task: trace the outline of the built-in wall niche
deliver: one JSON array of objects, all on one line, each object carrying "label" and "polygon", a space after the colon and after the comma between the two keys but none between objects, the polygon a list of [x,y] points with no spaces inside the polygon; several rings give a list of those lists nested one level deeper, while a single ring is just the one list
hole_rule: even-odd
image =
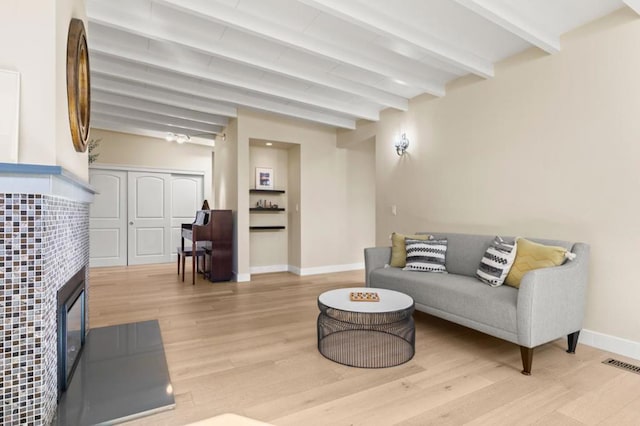
[{"label": "built-in wall niche", "polygon": [[[290,217],[299,213],[299,183],[300,179],[299,166],[299,149],[293,149],[297,144],[250,139],[249,194],[250,265],[252,273],[283,271],[289,269],[289,247],[291,238],[299,240],[299,226],[292,230],[289,225]],[[295,219],[292,223],[300,223]]]}]

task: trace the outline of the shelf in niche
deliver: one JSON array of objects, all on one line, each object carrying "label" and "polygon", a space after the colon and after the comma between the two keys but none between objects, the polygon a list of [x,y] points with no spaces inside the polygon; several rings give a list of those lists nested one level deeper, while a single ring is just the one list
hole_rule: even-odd
[{"label": "shelf in niche", "polygon": [[285,228],[285,226],[250,226],[250,231],[269,230],[284,230]]},{"label": "shelf in niche", "polygon": [[262,208],[257,207],[253,208],[250,208],[250,211],[253,212],[278,212],[285,211],[285,208]]},{"label": "shelf in niche", "polygon": [[285,192],[285,190],[274,190],[254,189],[250,189],[249,192],[252,193],[257,194],[255,193],[270,194],[284,194]]}]

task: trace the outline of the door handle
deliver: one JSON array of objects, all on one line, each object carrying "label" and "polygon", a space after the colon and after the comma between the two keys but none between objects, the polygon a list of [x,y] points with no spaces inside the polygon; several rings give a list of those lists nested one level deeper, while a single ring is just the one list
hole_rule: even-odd
[{"label": "door handle", "polygon": [[130,220],[129,225],[133,225],[134,223],[135,222],[131,221]]}]

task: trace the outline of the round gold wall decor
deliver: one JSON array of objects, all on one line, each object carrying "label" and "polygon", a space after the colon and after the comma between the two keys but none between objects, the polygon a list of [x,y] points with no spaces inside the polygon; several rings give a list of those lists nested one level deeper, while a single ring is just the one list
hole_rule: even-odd
[{"label": "round gold wall decor", "polygon": [[70,23],[69,27],[67,45],[67,87],[69,119],[71,134],[74,147],[77,152],[85,152],[87,148],[90,122],[90,74],[87,42],[85,29],[83,21],[79,19],[73,18]]}]

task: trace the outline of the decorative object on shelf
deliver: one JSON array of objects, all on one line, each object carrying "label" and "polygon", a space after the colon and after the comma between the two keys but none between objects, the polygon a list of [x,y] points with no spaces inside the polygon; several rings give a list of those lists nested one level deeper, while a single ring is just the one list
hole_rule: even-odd
[{"label": "decorative object on shelf", "polygon": [[18,139],[19,127],[20,93],[20,74],[14,71],[0,70],[0,162],[11,163],[18,163],[18,155],[19,137]]},{"label": "decorative object on shelf", "polygon": [[402,133],[400,137],[395,140],[394,145],[398,156],[401,156],[405,154],[408,148],[410,142],[406,136],[406,133]]},{"label": "decorative object on shelf", "polygon": [[88,160],[89,164],[91,164],[95,162],[100,154],[101,153],[95,153],[94,151],[98,148],[100,143],[103,139],[90,139],[87,145],[88,153]]},{"label": "decorative object on shelf", "polygon": [[273,169],[269,168],[261,168],[257,167],[255,175],[256,175],[256,189],[269,190],[274,190],[274,178]]},{"label": "decorative object on shelf", "polygon": [[66,69],[69,121],[73,145],[77,152],[86,152],[90,125],[90,76],[89,59],[86,34],[83,20],[72,18],[69,26],[67,44],[67,58]]}]

